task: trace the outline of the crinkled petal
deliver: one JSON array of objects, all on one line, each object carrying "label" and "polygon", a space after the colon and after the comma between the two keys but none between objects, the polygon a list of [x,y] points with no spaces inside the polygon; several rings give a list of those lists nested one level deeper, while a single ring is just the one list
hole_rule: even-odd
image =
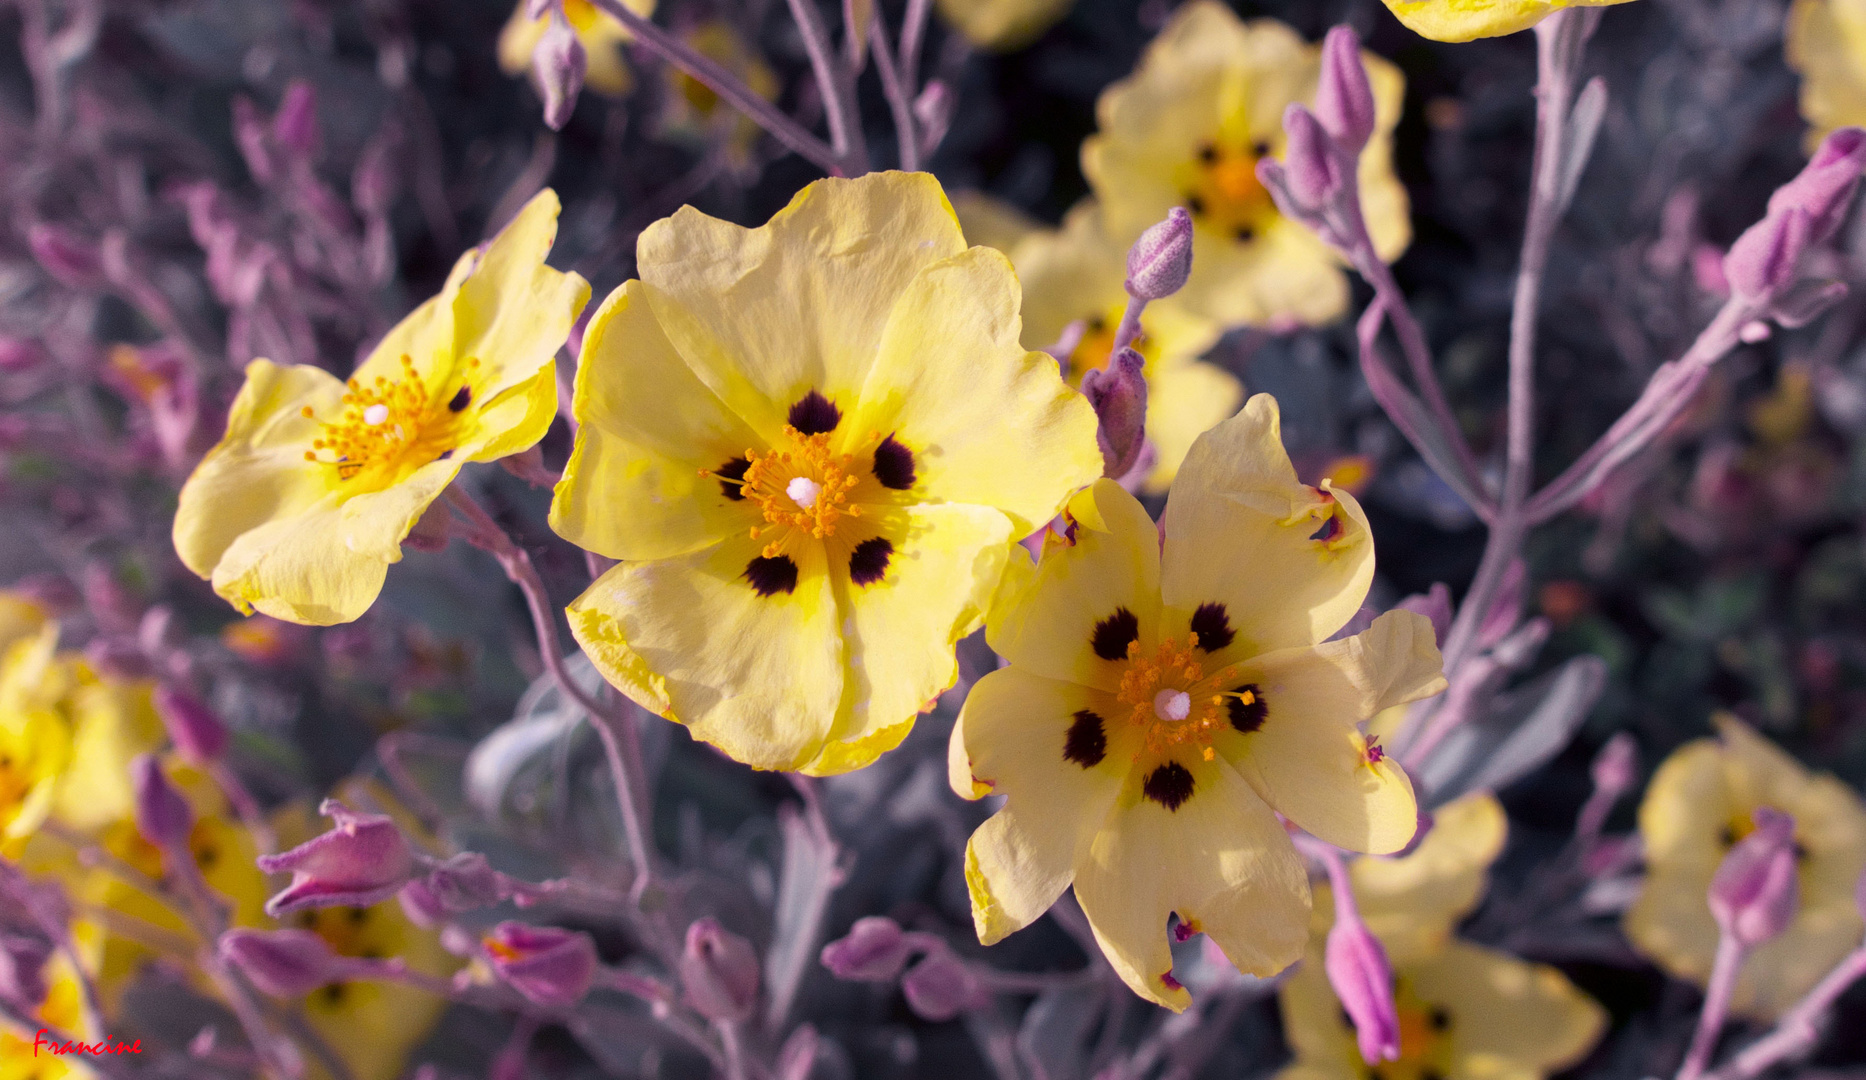
[{"label": "crinkled petal", "polygon": [[1166,539],[1161,587],[1163,604],[1187,617],[1204,604],[1223,603],[1236,637],[1226,660],[1323,641],[1340,629],[1361,607],[1374,573],[1374,547],[1368,522],[1357,501],[1348,492],[1300,485],[1282,444],[1277,404],[1268,394],[1255,395],[1243,411],[1197,438],[1179,471],[1162,522]]},{"label": "crinkled petal", "polygon": [[[544,263],[556,236],[560,205],[556,193],[547,187],[534,195],[485,247],[472,273],[460,285],[453,302],[453,353],[460,363],[479,360],[475,379],[486,398],[494,397],[548,369],[590,296],[589,284],[578,274],[557,271]],[[436,395],[452,395],[451,386],[429,386]]]},{"label": "crinkled petal", "polygon": [[740,536],[683,556],[616,566],[569,606],[571,630],[584,651],[610,681],[640,705],[686,725],[695,737],[718,747],[734,759],[764,769],[797,769],[817,758],[843,707],[845,650],[834,593],[817,545],[792,545],[799,564],[795,589],[762,597],[745,578],[750,561],[760,556],[762,543]]},{"label": "crinkled petal", "polygon": [[638,244],[638,268],[648,301],[662,328],[704,384],[769,441],[779,437],[790,406],[815,389],[848,413],[880,350],[884,329],[907,286],[922,269],[965,249],[964,236],[936,180],[929,174],[888,172],[851,179],[830,178],[811,183],[763,227],[748,230],[685,207],[643,231]]},{"label": "crinkled petal", "polygon": [[1011,663],[1031,673],[1113,692],[1119,687],[1125,653],[1120,635],[1102,631],[1106,658],[1095,653],[1098,624],[1131,622],[1143,651],[1156,645],[1160,572],[1157,530],[1141,504],[1113,481],[1102,479],[1075,497],[1069,503],[1074,544],[1049,536],[1034,573],[1009,573],[987,621],[987,641]]},{"label": "crinkled petal", "polygon": [[617,559],[644,560],[681,555],[745,530],[761,519],[744,499],[733,500],[719,479],[701,475],[701,470],[717,470],[763,442],[702,383],[664,335],[645,299],[641,282],[631,280],[611,294],[586,327],[573,407],[579,426],[573,452],[552,502],[551,527],[580,547]]},{"label": "crinkled petal", "polygon": [[976,247],[921,270],[905,289],[880,339],[878,356],[864,384],[852,431],[891,435],[913,452],[916,475],[913,497],[994,506],[1010,514],[1024,534],[1052,518],[1072,491],[1095,480],[1103,470],[1092,406],[1063,383],[1053,358],[1019,345],[1021,291],[1008,259],[995,249]]}]

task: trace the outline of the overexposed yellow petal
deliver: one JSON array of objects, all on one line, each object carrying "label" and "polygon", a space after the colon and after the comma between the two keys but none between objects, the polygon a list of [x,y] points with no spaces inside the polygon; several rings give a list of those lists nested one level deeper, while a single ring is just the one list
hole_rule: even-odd
[{"label": "overexposed yellow petal", "polygon": [[1607,6],[1628,0],[1385,0],[1386,5],[1403,24],[1422,36],[1444,42],[1464,42],[1479,38],[1505,35],[1527,29],[1556,11],[1571,6]]}]

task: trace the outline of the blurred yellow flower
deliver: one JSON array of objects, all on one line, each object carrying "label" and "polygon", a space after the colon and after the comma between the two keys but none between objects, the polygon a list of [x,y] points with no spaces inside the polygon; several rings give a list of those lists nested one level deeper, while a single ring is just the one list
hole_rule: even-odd
[{"label": "blurred yellow flower", "polygon": [[[1114,337],[1129,299],[1124,287],[1127,251],[1106,237],[1097,207],[1091,201],[1074,208],[1059,230],[1041,230],[1022,239],[1010,253],[1024,290],[1024,345],[1040,349],[1057,342],[1068,325],[1081,320],[1085,333],[1063,363],[1065,380],[1078,387],[1085,372],[1105,368],[1111,356]],[[1195,438],[1236,411],[1243,398],[1243,385],[1226,370],[1197,360],[1216,343],[1222,331],[1214,322],[1188,312],[1171,297],[1148,304],[1141,317],[1142,334],[1132,346],[1145,357],[1148,388],[1146,434],[1155,446],[1157,457],[1143,487],[1154,494],[1169,487]]]},{"label": "blurred yellow flower", "polygon": [[[1459,922],[1477,906],[1487,885],[1487,870],[1501,852],[1507,833],[1507,819],[1499,802],[1488,792],[1475,792],[1435,810],[1433,826],[1412,852],[1401,858],[1358,858],[1349,867],[1356,900],[1365,922],[1394,960],[1432,954],[1450,940]],[[1317,916],[1329,920],[1320,930],[1324,935],[1333,918],[1332,905],[1317,902]]]},{"label": "blurred yellow flower", "polygon": [[172,533],[181,561],[236,607],[299,623],[325,625],[353,620],[367,610],[381,590],[389,564],[401,559],[401,541],[467,462],[492,460],[528,449],[543,436],[557,410],[553,357],[589,295],[586,281],[544,265],[555,233],[559,201],[548,188],[532,199],[491,242],[460,257],[443,290],[394,327],[346,383],[311,365],[283,367],[255,359],[229,416],[226,434],[184,485]]},{"label": "blurred yellow flower", "polygon": [[1785,31],[1787,64],[1802,76],[1799,111],[1811,126],[1803,141],[1810,151],[1831,131],[1840,127],[1866,124],[1866,3],[1861,0],[1795,0],[1789,12]]},{"label": "blurred yellow flower", "polygon": [[1009,51],[1029,44],[1068,13],[1075,0],[937,0],[937,8],[943,18],[974,46],[994,51]]},{"label": "blurred yellow flower", "polygon": [[1828,774],[1813,774],[1732,716],[1715,717],[1720,739],[1699,739],[1677,749],[1654,774],[1637,816],[1647,858],[1647,878],[1642,894],[1625,916],[1624,929],[1634,946],[1673,975],[1705,985],[1720,934],[1705,899],[1712,876],[1729,848],[1752,829],[1752,811],[1765,806],[1793,816],[1799,865],[1799,908],[1788,930],[1748,954],[1732,998],[1732,1012],[1753,1018],[1774,1019],[1800,998],[1858,942],[1866,928],[1855,905],[1855,886],[1866,867],[1866,807],[1849,787]]},{"label": "blurred yellow flower", "polygon": [[[588,0],[561,0],[565,17],[585,49],[587,60],[585,87],[608,96],[623,96],[633,88],[633,80],[621,48],[634,38],[618,20],[599,10]],[[501,69],[512,76],[530,70],[533,50],[548,26],[548,16],[530,20],[525,14],[532,0],[520,0],[498,37],[497,54]],[[653,14],[656,0],[621,0],[628,9],[646,18]]]},{"label": "blurred yellow flower", "polygon": [[1479,38],[1507,35],[1530,27],[1557,11],[1569,7],[1611,6],[1629,0],[1384,0],[1385,4],[1403,24],[1422,36],[1443,42],[1464,42]]},{"label": "blurred yellow flower", "polygon": [[1240,970],[1267,977],[1299,958],[1309,929],[1307,876],[1276,814],[1332,844],[1354,851],[1397,852],[1413,838],[1418,814],[1409,780],[1359,725],[1384,707],[1436,693],[1444,684],[1430,622],[1411,612],[1387,613],[1360,635],[1328,641],[1358,610],[1372,580],[1373,546],[1365,516],[1352,496],[1300,484],[1282,446],[1275,401],[1260,394],[1193,444],[1158,529],[1138,501],[1107,479],[1070,501],[1066,538],[1051,537],[1037,565],[1015,561],[987,625],[988,641],[1009,663],[973,686],[951,738],[950,781],[964,798],[1000,793],[1007,801],[970,839],[966,873],[978,937],[989,945],[1039,918],[1071,883],[1109,961],[1138,995],[1178,1010],[1190,999],[1171,974],[1167,919],[1208,935]]},{"label": "blurred yellow flower", "polygon": [[[1105,90],[1097,104],[1098,132],[1082,144],[1082,167],[1103,208],[1105,226],[1115,243],[1126,246],[1175,206],[1186,206],[1195,220],[1194,265],[1186,288],[1175,299],[1189,310],[1226,324],[1323,324],[1345,312],[1349,288],[1338,258],[1312,232],[1281,215],[1254,173],[1257,160],[1283,153],[1283,110],[1293,102],[1312,103],[1320,77],[1320,51],[1283,24],[1265,18],[1245,23],[1217,0],[1195,0],[1180,7],[1146,50],[1135,73]],[[1409,201],[1391,166],[1391,133],[1401,111],[1404,83],[1398,68],[1370,53],[1363,53],[1376,100],[1376,128],[1360,160],[1358,180],[1367,224],[1380,256],[1394,260],[1410,241]]]},{"label": "blurred yellow flower", "polygon": [[904,739],[916,715],[957,676],[952,644],[979,624],[1013,540],[1037,529],[1102,468],[1091,407],[1061,382],[1053,359],[1019,346],[1019,288],[1007,259],[992,249],[968,248],[936,180],[927,174],[884,173],[811,183],[764,227],[746,230],[685,208],[641,234],[637,280],[616,289],[589,323],[575,390],[578,439],[551,508],[552,527],[576,544],[623,562],[569,606],[572,631],[599,670],[634,700],[754,767],[832,774],[863,766]]},{"label": "blurred yellow flower", "polygon": [[[97,1075],[81,1055],[55,1055],[41,1045],[35,1050],[35,1039],[39,1037],[39,1028],[28,1029],[0,1021],[0,1080],[90,1080]],[[67,958],[58,954],[47,964],[47,996],[31,1013],[31,1018],[51,1029],[43,1037],[49,1041],[54,1031],[75,1039],[96,1041],[105,1035],[85,1015],[80,983]]]},{"label": "blurred yellow flower", "polygon": [[[667,83],[666,110],[661,120],[662,133],[707,142],[722,140],[727,165],[741,174],[757,167],[752,152],[763,132],[757,122],[719,97],[715,91],[672,64],[664,68]],[[717,62],[755,94],[766,100],[774,100],[782,88],[775,74],[751,46],[723,19],[710,19],[682,32],[681,37],[700,54]]]}]

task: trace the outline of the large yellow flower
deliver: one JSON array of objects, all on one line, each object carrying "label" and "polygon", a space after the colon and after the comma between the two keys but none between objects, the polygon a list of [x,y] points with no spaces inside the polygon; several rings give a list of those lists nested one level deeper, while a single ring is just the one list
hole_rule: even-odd
[{"label": "large yellow flower", "polygon": [[408,532],[468,461],[488,461],[529,449],[544,435],[557,409],[552,358],[588,297],[588,285],[576,274],[559,273],[543,264],[556,231],[558,200],[548,188],[532,199],[490,243],[461,256],[442,291],[394,327],[346,383],[314,366],[281,367],[263,359],[250,364],[222,439],[197,468],[181,492],[173,533],[181,560],[235,607],[301,623],[324,625],[354,620],[374,602]]},{"label": "large yellow flower", "polygon": [[1786,56],[1789,66],[1801,74],[1800,111],[1811,126],[1804,140],[1810,150],[1837,127],[1866,124],[1866,3],[1861,0],[1796,0],[1790,10],[1786,27]]},{"label": "large yellow flower", "polygon": [[951,783],[961,796],[1006,795],[1004,807],[972,836],[966,874],[979,938],[990,945],[1041,916],[1070,883],[1112,965],[1138,994],[1177,1010],[1190,1000],[1171,975],[1167,918],[1209,935],[1239,969],[1267,977],[1300,957],[1308,926],[1307,875],[1273,810],[1330,843],[1355,851],[1393,852],[1411,841],[1417,812],[1409,780],[1358,727],[1379,709],[1436,692],[1444,685],[1430,621],[1410,612],[1388,613],[1359,635],[1328,641],[1360,607],[1373,574],[1373,546],[1365,515],[1350,494],[1300,484],[1282,446],[1275,401],[1262,394],[1193,444],[1158,529],[1136,499],[1107,479],[1070,501],[1068,540],[1051,539],[1036,566],[1015,562],[987,626],[988,641],[1010,664],[973,686],[951,739]]},{"label": "large yellow flower", "polygon": [[583,547],[624,561],[570,605],[571,630],[598,668],[631,698],[751,766],[828,774],[860,767],[902,740],[917,713],[956,677],[952,643],[978,625],[1013,540],[1037,529],[1102,468],[1091,407],[1061,382],[1053,359],[1019,346],[1018,283],[1002,253],[967,246],[936,180],[925,174],[887,173],[812,183],[765,226],[747,230],[685,208],[641,234],[640,277],[615,290],[589,323],[575,389],[579,437],[550,511],[557,532]]},{"label": "large yellow flower", "polygon": [[[1066,381],[1078,387],[1085,372],[1105,368],[1129,297],[1125,290],[1126,250],[1106,237],[1097,208],[1092,202],[1079,205],[1067,216],[1061,230],[1042,230],[1023,239],[1010,253],[1024,287],[1024,344],[1038,349],[1055,343],[1070,323],[1080,320],[1086,329],[1081,341],[1063,362]],[[1141,317],[1142,336],[1133,343],[1145,359],[1148,390],[1146,433],[1158,455],[1143,485],[1148,492],[1161,493],[1170,485],[1195,438],[1235,412],[1243,397],[1243,387],[1234,376],[1218,367],[1198,360],[1218,339],[1222,331],[1215,323],[1186,311],[1173,297],[1148,304]]]},{"label": "large yellow flower", "polygon": [[937,7],[943,18],[975,46],[996,51],[1009,51],[1029,44],[1068,13],[1075,0],[937,0]]},{"label": "large yellow flower", "polygon": [[[561,0],[565,17],[584,48],[586,55],[585,87],[607,96],[623,96],[633,88],[633,79],[621,48],[633,39],[633,35],[616,19],[595,7],[589,0]],[[532,0],[520,0],[497,39],[497,54],[501,68],[510,75],[521,74],[530,69],[533,51],[548,26],[549,18],[527,19],[526,11]],[[645,18],[653,14],[656,0],[621,0],[627,8]]]},{"label": "large yellow flower", "polygon": [[1464,42],[1479,38],[1507,35],[1530,27],[1557,11],[1567,7],[1609,6],[1629,0],[1384,0],[1385,4],[1403,24],[1422,36],[1444,42]]},{"label": "large yellow flower", "polygon": [[1752,829],[1752,812],[1765,805],[1795,818],[1800,906],[1792,923],[1780,936],[1756,948],[1745,960],[1732,999],[1732,1010],[1762,1020],[1776,1017],[1798,1000],[1858,942],[1866,928],[1855,905],[1855,887],[1866,866],[1866,807],[1849,787],[1828,774],[1814,775],[1732,716],[1717,717],[1720,740],[1700,739],[1677,749],[1656,771],[1637,815],[1648,861],[1646,886],[1623,922],[1633,945],[1675,976],[1704,985],[1711,969],[1719,933],[1705,897],[1713,875],[1729,848]]},{"label": "large yellow flower", "polygon": [[[1312,103],[1320,76],[1320,52],[1283,24],[1268,19],[1243,22],[1217,0],[1194,0],[1180,8],[1144,53],[1136,73],[1106,89],[1097,104],[1098,133],[1082,144],[1082,167],[1103,208],[1107,230],[1118,244],[1130,243],[1174,206],[1186,206],[1195,220],[1194,265],[1186,288],[1175,298],[1189,309],[1225,324],[1327,323],[1345,312],[1349,289],[1338,259],[1312,232],[1281,215],[1255,175],[1257,160],[1282,154],[1284,108],[1294,102]],[[1363,53],[1376,100],[1376,128],[1360,159],[1359,184],[1368,227],[1381,257],[1392,260],[1410,240],[1407,196],[1391,167],[1391,132],[1400,115],[1404,82],[1397,68],[1371,53]]]}]

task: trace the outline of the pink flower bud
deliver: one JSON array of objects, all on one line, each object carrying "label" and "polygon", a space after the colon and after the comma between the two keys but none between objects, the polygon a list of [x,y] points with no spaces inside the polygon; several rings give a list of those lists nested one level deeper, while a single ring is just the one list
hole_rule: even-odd
[{"label": "pink flower bud", "polygon": [[34,257],[45,270],[61,283],[74,288],[92,288],[102,284],[104,279],[101,253],[97,245],[60,226],[40,222],[28,228],[28,243]]},{"label": "pink flower bud", "polygon": [[895,920],[878,915],[856,920],[845,937],[824,946],[820,954],[821,963],[838,978],[853,981],[888,983],[897,979],[916,948]]},{"label": "pink flower bud", "polygon": [[1284,113],[1283,124],[1287,137],[1283,168],[1288,191],[1301,204],[1310,208],[1320,208],[1327,205],[1341,189],[1343,181],[1337,148],[1314,114],[1300,104],[1291,104]]},{"label": "pink flower bud", "polygon": [[424,929],[431,929],[446,922],[450,912],[430,887],[425,879],[417,879],[407,883],[396,895],[403,912],[411,922]]},{"label": "pink flower bud", "polygon": [[226,726],[207,704],[181,688],[165,683],[158,686],[154,694],[154,703],[177,750],[192,764],[203,765],[219,759],[229,741]]},{"label": "pink flower bud", "polygon": [[1798,906],[1797,856],[1793,817],[1763,806],[1754,812],[1755,830],[1732,847],[1715,872],[1708,893],[1708,904],[1720,927],[1746,947],[1754,947],[1775,937],[1790,925]]},{"label": "pink flower bud", "polygon": [[1082,378],[1081,391],[1094,408],[1100,422],[1097,436],[1104,460],[1104,475],[1118,479],[1128,473],[1141,453],[1145,435],[1144,426],[1147,404],[1147,385],[1143,374],[1144,358],[1132,348],[1122,348],[1105,368],[1088,372]]},{"label": "pink flower bud", "polygon": [[911,1009],[921,1018],[935,1022],[951,1020],[966,1011],[981,1007],[989,1001],[989,993],[977,974],[966,963],[943,946],[933,950],[902,978],[902,988]]},{"label": "pink flower bud", "polygon": [[91,640],[84,649],[87,660],[96,671],[108,678],[127,682],[148,679],[153,673],[153,668],[144,650],[134,640],[113,636],[100,636]]},{"label": "pink flower bud", "polygon": [[920,130],[921,149],[923,155],[928,154],[943,140],[950,126],[954,96],[944,80],[930,78],[912,104],[912,111]]},{"label": "pink flower bud", "polygon": [[1179,291],[1189,278],[1193,256],[1193,222],[1187,210],[1177,206],[1170,209],[1166,218],[1145,230],[1131,247],[1127,259],[1126,291],[1132,296],[1148,301],[1161,299]]},{"label": "pink flower bud", "polygon": [[1336,896],[1336,919],[1325,940],[1324,971],[1338,998],[1355,1027],[1358,1045],[1364,1061],[1370,1066],[1382,1060],[1398,1060],[1400,1053],[1399,1021],[1393,994],[1392,974],[1384,948],[1362,920],[1350,894],[1343,888]]},{"label": "pink flower bud", "polygon": [[235,929],[223,933],[218,942],[218,951],[222,960],[238,968],[262,991],[272,996],[285,998],[296,997],[347,977],[349,965],[333,951],[323,937],[311,931],[299,929],[265,930]]},{"label": "pink flower bud", "polygon": [[1866,132],[1856,127],[1837,128],[1825,138],[1801,173],[1774,193],[1768,203],[1768,216],[1777,217],[1792,209],[1800,209],[1809,215],[1809,243],[1818,245],[1832,235],[1842,222],[1866,161]]},{"label": "pink flower bud", "polygon": [[0,336],[0,374],[18,374],[39,366],[45,359],[44,349],[36,342],[26,339]]},{"label": "pink flower bud", "polygon": [[331,830],[287,852],[258,858],[258,868],[267,873],[291,872],[291,883],[265,905],[267,913],[275,917],[300,909],[327,906],[367,907],[387,898],[403,886],[416,871],[415,859],[403,835],[388,816],[357,814],[335,800],[325,800],[319,811],[336,823]]},{"label": "pink flower bud", "polygon": [[679,967],[687,1003],[703,1016],[713,1020],[735,1022],[749,1018],[757,1001],[760,978],[759,959],[750,942],[725,930],[711,917],[699,919],[689,926]]},{"label": "pink flower bud", "polygon": [[1315,102],[1315,113],[1322,126],[1349,155],[1358,155],[1371,136],[1376,122],[1375,100],[1361,56],[1359,38],[1349,26],[1339,25],[1327,32],[1322,47],[1322,69]]},{"label": "pink flower bud", "polygon": [[43,970],[56,950],[55,943],[29,911],[12,897],[0,896],[0,999],[31,1011],[36,1009],[48,994]]},{"label": "pink flower bud", "polygon": [[1617,799],[1631,789],[1638,780],[1639,756],[1635,739],[1625,731],[1613,735],[1599,752],[1591,765],[1591,777],[1596,789],[1613,799]]},{"label": "pink flower bud", "polygon": [[299,158],[308,158],[316,152],[319,134],[315,90],[309,82],[295,79],[288,87],[272,122],[272,137],[277,145]]},{"label": "pink flower bud", "polygon": [[277,173],[272,151],[272,141],[263,117],[258,108],[251,100],[243,96],[237,96],[232,103],[232,118],[235,140],[252,177],[261,184],[269,183]]},{"label": "pink flower bud", "polygon": [[431,870],[424,882],[411,882],[410,887],[423,884],[445,911],[453,913],[477,910],[500,903],[513,895],[511,879],[491,868],[485,856],[475,852],[464,852],[453,856]]},{"label": "pink flower bud", "polygon": [[532,59],[534,74],[544,100],[544,116],[546,124],[553,130],[560,130],[568,121],[574,109],[587,69],[587,57],[581,42],[559,8],[552,12],[549,24],[534,49]]},{"label": "pink flower bud", "polygon": [[175,852],[186,853],[188,840],[194,821],[193,811],[183,796],[170,783],[159,762],[152,754],[142,754],[133,760],[130,767],[134,796],[135,823],[142,836],[164,852],[165,858],[172,858]]},{"label": "pink flower bud", "polygon": [[1724,262],[1725,274],[1734,293],[1741,296],[1758,297],[1782,290],[1795,283],[1802,258],[1811,238],[1811,219],[1806,210],[1792,206],[1781,213],[1771,213],[1744,232],[1732,246]]},{"label": "pink flower bud", "polygon": [[593,940],[586,934],[559,928],[509,921],[500,923],[481,943],[493,969],[510,985],[531,1002],[546,1007],[569,1007],[581,1001],[591,988],[599,961]]}]

